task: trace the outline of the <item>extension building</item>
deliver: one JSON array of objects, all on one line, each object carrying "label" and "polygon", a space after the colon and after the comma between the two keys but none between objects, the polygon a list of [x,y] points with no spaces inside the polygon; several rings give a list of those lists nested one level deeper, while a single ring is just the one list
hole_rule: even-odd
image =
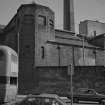
[{"label": "extension building", "polygon": [[83,35],[85,35],[90,38],[91,38],[101,35],[99,34],[104,34],[105,32],[105,23],[99,22],[99,21],[85,20],[86,21],[81,21],[79,25],[79,33]]}]

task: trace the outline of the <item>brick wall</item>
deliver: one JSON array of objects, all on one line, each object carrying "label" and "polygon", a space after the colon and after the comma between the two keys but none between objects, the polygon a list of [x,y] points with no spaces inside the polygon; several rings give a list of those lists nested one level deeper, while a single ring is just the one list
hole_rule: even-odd
[{"label": "brick wall", "polygon": [[105,85],[105,68],[101,66],[86,66],[82,67],[75,67],[75,72],[73,78],[73,83],[76,91],[78,88],[90,88],[94,89],[98,92],[104,94],[105,94],[105,89],[104,91]]},{"label": "brick wall", "polygon": [[104,66],[105,64],[105,56],[104,58],[105,54],[104,51],[101,51],[97,50],[96,53],[96,65],[99,66]]},{"label": "brick wall", "polygon": [[[39,93],[43,92],[52,93],[56,93],[62,95],[62,94],[67,95],[70,91],[70,75],[68,75],[68,67],[66,66],[59,67],[57,66],[45,66],[41,67],[37,67],[35,72],[37,76],[35,77],[37,81],[35,82],[38,82],[34,84],[37,84],[35,88],[33,89],[33,93]],[[105,68],[101,66],[75,66],[74,68],[73,81],[73,85],[74,93],[76,93],[79,88],[87,88],[94,89],[98,92],[104,94],[105,94],[105,89],[104,91],[105,85]]]},{"label": "brick wall", "polygon": [[[76,65],[76,66],[80,65],[80,62],[79,61],[82,55],[82,52],[80,47],[78,47],[71,45],[70,46],[62,45],[54,44],[56,45],[46,43],[46,41],[51,40],[55,41],[55,30],[53,24],[54,26],[54,15],[53,11],[48,8],[42,6],[32,7],[28,6],[24,7],[24,6],[17,11],[17,15],[16,20],[19,19],[18,24],[15,24],[15,25],[13,29],[6,33],[6,37],[5,44],[9,46],[17,51],[17,34],[19,34],[19,93],[30,93],[33,88],[36,87],[37,83],[36,81],[37,73],[37,67],[45,66],[49,67],[56,66],[67,66],[72,63]],[[58,37],[57,41],[61,41],[63,43],[69,41],[74,42],[71,44],[78,45],[79,41],[74,39],[72,40],[69,35],[71,34],[68,32],[60,32],[61,33],[57,36],[64,36],[65,33],[66,33],[66,39],[59,39]],[[97,58],[96,64],[100,65],[103,64],[104,60],[103,59],[103,53],[102,53],[99,51],[96,56]],[[38,17],[39,15],[44,16],[46,19],[46,24],[43,26],[39,25],[38,21],[39,19]],[[86,49],[85,54],[87,57],[94,58],[93,51],[92,49]],[[76,71],[77,79],[76,81],[78,82],[77,85],[75,83],[75,87],[78,87],[78,85],[85,86],[82,84],[86,82],[85,81],[80,84],[79,83],[80,77],[78,77],[81,72],[74,70]],[[88,74],[88,70],[87,69],[80,75]],[[10,27],[12,23],[8,26],[9,27]],[[84,79],[86,77],[83,77],[83,81]],[[94,73],[90,74],[93,75],[94,75]],[[52,67],[51,70],[53,70]]]},{"label": "brick wall", "polygon": [[17,51],[17,36],[16,27],[15,27],[11,29],[10,28],[9,32],[6,33],[5,37],[6,37],[4,41],[4,44],[8,46],[9,46],[16,51]]},{"label": "brick wall", "polygon": [[[36,22],[35,27],[35,59],[36,57],[35,61],[35,65],[38,66],[45,66],[54,65],[52,64],[53,62],[55,66],[56,59],[55,62],[53,58],[52,60],[52,55],[50,54],[51,52],[51,50],[53,54],[55,50],[55,57],[57,53],[57,52],[55,48],[55,46],[51,46],[46,43],[49,40],[55,40],[55,36],[54,32],[55,34],[54,27],[54,15],[53,11],[49,10],[51,9],[45,8],[37,8],[37,10],[35,12],[36,16],[35,14],[35,24]],[[44,20],[41,22],[45,21],[43,22],[45,23],[40,23],[40,20],[38,19],[42,18]],[[54,48],[54,51],[52,51],[52,48]]]},{"label": "brick wall", "polygon": [[34,59],[35,51],[35,43],[34,45],[35,41],[34,30],[35,30],[34,25],[34,16],[30,15],[25,15],[22,17],[23,21],[21,22],[21,26],[19,34],[20,35],[19,38],[19,91],[20,93],[26,91],[24,90],[30,91],[32,89],[33,85],[33,77],[34,65],[34,61],[35,57]]}]

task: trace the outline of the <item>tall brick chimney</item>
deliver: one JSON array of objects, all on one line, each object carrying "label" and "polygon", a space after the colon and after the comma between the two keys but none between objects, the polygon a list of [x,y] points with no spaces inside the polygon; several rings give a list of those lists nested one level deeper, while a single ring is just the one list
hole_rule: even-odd
[{"label": "tall brick chimney", "polygon": [[74,5],[73,0],[63,0],[64,2],[64,30],[66,30],[70,31],[75,32],[74,18]]}]

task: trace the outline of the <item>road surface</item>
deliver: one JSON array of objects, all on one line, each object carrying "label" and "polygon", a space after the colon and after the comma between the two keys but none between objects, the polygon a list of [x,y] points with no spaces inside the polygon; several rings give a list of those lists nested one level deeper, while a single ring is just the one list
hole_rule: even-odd
[{"label": "road surface", "polygon": [[74,103],[71,105],[103,105],[96,102],[80,102],[78,103]]}]

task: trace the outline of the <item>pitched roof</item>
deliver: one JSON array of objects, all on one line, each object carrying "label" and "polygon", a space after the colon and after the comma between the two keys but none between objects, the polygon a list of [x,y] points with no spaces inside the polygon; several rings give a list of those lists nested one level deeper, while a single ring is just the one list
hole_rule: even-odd
[{"label": "pitched roof", "polygon": [[89,43],[94,44],[92,45],[98,46],[102,48],[104,48],[105,35],[105,33],[104,33],[102,34],[101,34],[89,40]]}]

